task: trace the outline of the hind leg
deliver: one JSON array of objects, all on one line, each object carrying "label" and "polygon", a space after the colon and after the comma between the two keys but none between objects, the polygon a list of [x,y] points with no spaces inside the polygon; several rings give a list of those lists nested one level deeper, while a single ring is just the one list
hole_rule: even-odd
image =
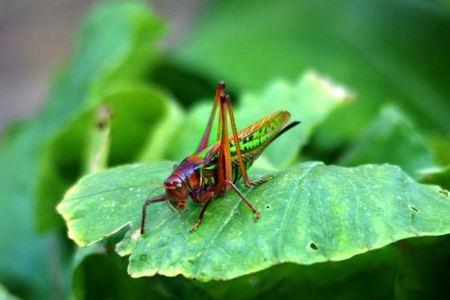
[{"label": "hind leg", "polygon": [[244,183],[246,187],[257,186],[258,186],[269,181],[270,180],[275,176],[272,175],[266,175],[259,179],[255,180],[250,180],[248,177],[246,181],[244,179]]}]

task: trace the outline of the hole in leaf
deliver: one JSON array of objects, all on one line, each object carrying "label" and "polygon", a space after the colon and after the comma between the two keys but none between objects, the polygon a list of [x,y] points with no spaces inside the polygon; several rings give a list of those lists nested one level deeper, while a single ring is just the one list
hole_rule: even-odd
[{"label": "hole in leaf", "polygon": [[142,254],[140,255],[139,256],[139,261],[142,262],[146,262],[148,258],[146,254]]},{"label": "hole in leaf", "polygon": [[416,207],[412,205],[408,205],[409,209],[416,213],[419,211]]},{"label": "hole in leaf", "polygon": [[313,242],[310,242],[309,245],[310,248],[315,251],[319,250],[319,248],[317,244]]},{"label": "hole in leaf", "polygon": [[269,210],[271,208],[270,204],[267,204],[265,207],[266,210]]}]

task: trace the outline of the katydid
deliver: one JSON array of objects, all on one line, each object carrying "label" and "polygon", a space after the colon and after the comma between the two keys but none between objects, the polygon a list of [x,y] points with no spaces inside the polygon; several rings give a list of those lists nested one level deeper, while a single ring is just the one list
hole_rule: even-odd
[{"label": "katydid", "polygon": [[[215,199],[231,189],[242,199],[252,212],[255,220],[260,219],[260,212],[239,189],[236,184],[242,178],[246,187],[259,185],[269,180],[269,176],[253,181],[247,176],[247,170],[269,144],[282,134],[300,123],[296,121],[289,123],[290,115],[288,111],[281,111],[275,112],[237,132],[232,106],[229,95],[224,92],[225,82],[220,82],[217,87],[213,107],[204,133],[194,154],[186,158],[179,164],[175,166],[173,172],[164,182],[165,190],[164,194],[148,199],[144,203],[142,211],[141,234],[145,233],[146,213],[147,207],[153,203],[167,201],[181,212],[185,206],[189,197],[195,202],[202,205],[197,221],[191,228],[191,232],[195,231],[201,224],[208,205]],[[218,107],[219,111],[217,138],[217,142],[209,147],[209,139]],[[229,125],[233,134],[229,137]]]}]

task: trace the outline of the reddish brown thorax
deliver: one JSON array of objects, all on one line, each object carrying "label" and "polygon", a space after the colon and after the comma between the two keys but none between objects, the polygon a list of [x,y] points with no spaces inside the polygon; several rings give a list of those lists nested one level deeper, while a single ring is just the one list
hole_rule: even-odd
[{"label": "reddish brown thorax", "polygon": [[201,181],[200,175],[197,171],[203,163],[203,159],[195,155],[194,155],[187,158],[178,165],[172,173],[166,180],[164,184],[166,188],[166,195],[170,203],[176,208],[180,211],[184,209],[191,191],[200,189]]}]

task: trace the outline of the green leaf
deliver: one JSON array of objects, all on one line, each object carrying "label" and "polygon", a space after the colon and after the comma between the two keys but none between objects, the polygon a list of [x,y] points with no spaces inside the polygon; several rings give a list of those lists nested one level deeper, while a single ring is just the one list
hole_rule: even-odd
[{"label": "green leaf", "polygon": [[[40,169],[40,161],[42,152],[48,142],[64,128],[64,124],[72,120],[89,105],[95,104],[102,100],[101,94],[110,88],[105,85],[124,81],[122,76],[129,79],[142,78],[142,73],[149,67],[149,60],[153,56],[156,37],[160,35],[161,27],[160,22],[143,6],[134,2],[123,2],[100,6],[88,17],[79,36],[79,41],[73,59],[55,81],[45,108],[35,119],[29,121],[0,147],[0,226],[8,230],[0,230],[0,280],[20,282],[25,291],[23,296],[28,299],[46,299],[50,291],[55,298],[63,298],[61,278],[62,256],[54,254],[60,251],[59,244],[54,235],[39,236],[35,226],[34,201]],[[64,182],[58,181],[48,182],[47,191],[62,189]],[[54,211],[54,205],[48,209]],[[70,168],[67,173],[74,172]]]},{"label": "green leaf", "polygon": [[[315,127],[322,122],[330,112],[350,98],[351,94],[344,88],[314,73],[307,73],[292,84],[284,81],[277,81],[260,93],[247,93],[243,95],[239,105],[235,105],[235,116],[238,130],[246,127],[273,112],[280,110],[288,110],[291,114],[291,120],[301,120],[302,124],[284,135],[263,152],[262,157],[259,162],[263,161],[273,167],[281,169],[295,162],[297,156],[302,146],[307,143]],[[213,101],[195,107],[186,118],[186,124],[180,131],[179,135],[174,138],[173,145],[169,153],[170,158],[179,160],[193,153],[201,137],[210,114]],[[214,142],[217,136],[213,130],[210,141]]]},{"label": "green leaf", "polygon": [[424,169],[437,167],[432,157],[431,151],[424,138],[401,111],[394,106],[386,106],[381,111],[379,115],[369,126],[357,140],[353,146],[347,151],[341,159],[339,163],[349,166],[355,166],[366,163],[388,163],[400,166],[405,171],[412,176],[417,177],[420,170]]},{"label": "green leaf", "polygon": [[431,169],[426,169],[422,170],[419,174],[420,181],[426,183],[438,185],[446,189],[450,189],[450,166],[449,166],[444,167]]},{"label": "green leaf", "polygon": [[440,0],[442,3],[448,6],[449,9],[450,7],[450,0]]},{"label": "green leaf", "polygon": [[84,170],[88,173],[93,172],[107,168],[108,164],[108,160],[110,148],[110,144],[111,114],[111,108],[105,105],[104,105],[97,108],[97,113],[95,119],[95,124],[91,124],[92,128],[90,135],[88,138],[87,147]]},{"label": "green leaf", "polygon": [[446,136],[436,135],[432,135],[434,136],[429,137],[429,142],[431,146],[433,154],[437,161],[440,165],[450,165],[450,135]]},{"label": "green leaf", "polygon": [[342,109],[321,132],[325,136],[320,138],[323,144],[337,145],[358,135],[373,116],[380,104],[386,101],[395,101],[419,120],[423,126],[450,131],[448,119],[450,89],[447,80],[450,71],[442,66],[450,65],[450,33],[449,28],[450,12],[434,2],[409,0],[403,1],[378,1],[362,2],[351,0],[334,1],[332,5],[327,2],[286,0],[276,1],[263,0],[256,3],[243,0],[215,1],[199,20],[191,35],[179,45],[176,57],[183,64],[218,79],[223,79],[243,89],[263,86],[277,77],[294,78],[299,73],[312,68],[352,87],[360,100],[350,107]]},{"label": "green leaf", "polygon": [[148,222],[145,237],[139,234],[142,206],[148,195],[153,196],[161,192],[159,186],[171,171],[171,163],[138,164],[119,167],[86,176],[70,189],[57,209],[67,222],[69,237],[82,246],[93,244],[127,226],[131,226],[125,238],[116,248],[121,256],[131,254],[128,271],[134,277],[151,276],[157,273],[169,276],[182,275],[204,281],[229,279],[264,269],[270,266],[284,262],[310,264],[332,260],[343,260],[404,238],[426,235],[440,235],[450,233],[450,197],[437,187],[418,184],[397,167],[386,165],[367,165],[354,168],[327,166],[317,162],[300,164],[277,174],[273,180],[256,188],[243,191],[261,211],[261,220],[255,223],[249,210],[235,194],[230,192],[213,203],[206,213],[203,225],[194,234],[188,233],[199,212],[199,206],[190,204],[190,210],[178,215],[164,204],[152,205],[148,211]]},{"label": "green leaf", "polygon": [[145,145],[138,159],[140,161],[157,161],[166,158],[167,154],[172,147],[177,134],[183,124],[184,118],[184,113],[175,102],[168,99],[166,99],[164,110],[157,111],[162,121],[152,126],[152,132]]}]

